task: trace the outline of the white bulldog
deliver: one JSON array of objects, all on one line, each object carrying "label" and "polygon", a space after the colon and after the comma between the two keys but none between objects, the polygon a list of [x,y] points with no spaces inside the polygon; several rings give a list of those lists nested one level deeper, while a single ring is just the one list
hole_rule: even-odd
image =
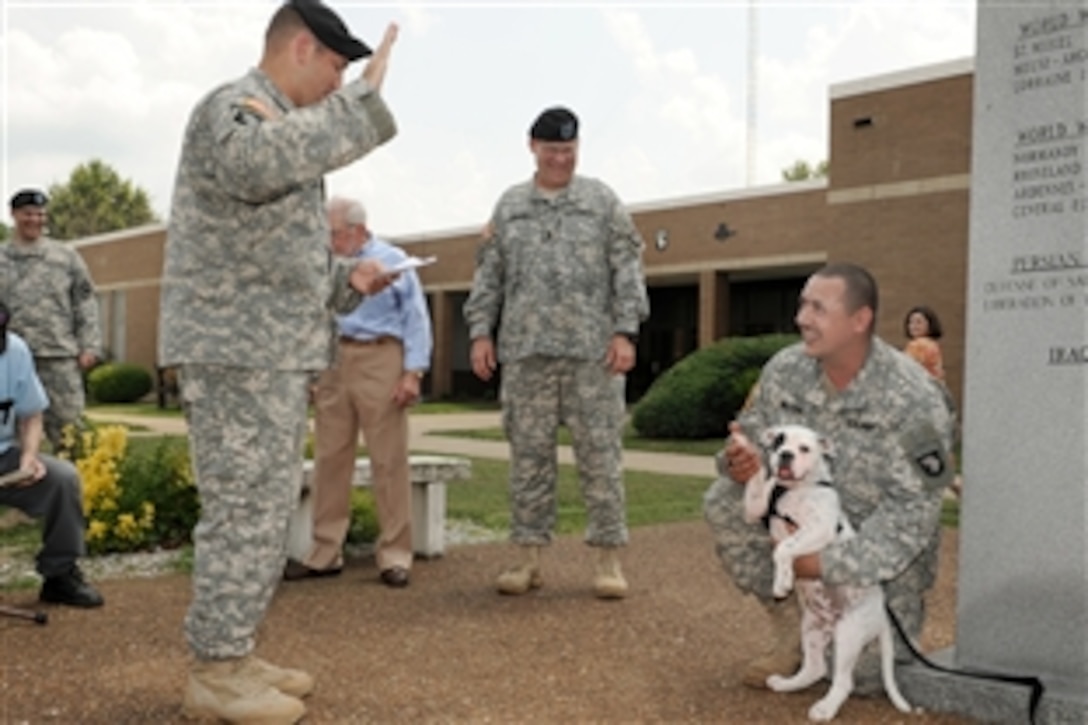
[{"label": "white bulldog", "polygon": [[[788,425],[767,429],[761,439],[769,453],[770,475],[763,469],[745,484],[745,520],[752,524],[763,519],[775,541],[773,594],[782,599],[794,586],[793,560],[797,557],[818,552],[831,543],[855,537],[855,532],[841,510],[838,494],[832,487],[829,464],[833,451],[828,441],[804,426]],[[796,584],[802,608],[802,631],[803,661],[800,670],[792,676],[771,675],[766,682],[769,688],[780,693],[808,688],[827,674],[826,647],[834,640],[834,669],[830,690],[808,710],[810,721],[830,721],[854,688],[853,671],[862,650],[871,640],[879,638],[884,687],[892,703],[900,712],[911,712],[911,707],[900,692],[894,679],[892,634],[881,587],[830,586],[819,580],[803,579]]]}]

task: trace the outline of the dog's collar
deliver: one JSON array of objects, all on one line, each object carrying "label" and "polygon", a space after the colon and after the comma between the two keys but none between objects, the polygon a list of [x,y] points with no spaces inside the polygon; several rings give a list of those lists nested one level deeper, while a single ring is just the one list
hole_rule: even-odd
[{"label": "dog's collar", "polygon": [[[779,511],[778,506],[780,500],[790,489],[780,484],[776,483],[772,489],[768,505],[767,513],[763,516],[761,520],[765,528],[769,530],[772,518],[779,518],[795,528],[799,528],[799,524],[791,517]],[[831,481],[818,481],[817,485],[832,487]],[[841,518],[836,527],[836,533],[841,533],[843,529]]]},{"label": "dog's collar", "polygon": [[796,526],[796,522],[790,518],[779,513],[778,508],[778,503],[781,498],[789,489],[777,483],[773,487],[771,493],[766,514],[762,518],[762,522],[765,528],[770,529],[771,519],[775,517],[781,518],[788,523]]}]

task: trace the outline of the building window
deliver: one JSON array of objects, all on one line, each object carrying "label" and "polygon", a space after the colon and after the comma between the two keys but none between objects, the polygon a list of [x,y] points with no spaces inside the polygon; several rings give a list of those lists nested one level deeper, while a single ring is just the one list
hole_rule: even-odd
[{"label": "building window", "polygon": [[103,339],[104,354],[107,360],[124,361],[126,352],[126,293],[122,290],[111,290],[98,293],[99,316]]}]

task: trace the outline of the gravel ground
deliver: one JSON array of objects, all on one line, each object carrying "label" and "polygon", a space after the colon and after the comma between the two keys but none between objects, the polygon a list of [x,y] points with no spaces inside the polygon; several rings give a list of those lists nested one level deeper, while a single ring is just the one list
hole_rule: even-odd
[{"label": "gravel ground", "polygon": [[[629,599],[607,603],[590,594],[592,553],[575,537],[560,538],[545,556],[545,588],[520,598],[495,595],[490,583],[510,554],[506,543],[459,544],[440,559],[416,562],[411,587],[398,591],[380,585],[372,557],[353,558],[341,577],[283,584],[260,634],[258,653],[273,661],[310,670],[317,679],[317,690],[308,701],[308,723],[433,722],[571,722],[800,723],[825,686],[786,696],[748,689],[738,683],[744,662],[763,647],[767,632],[758,606],[736,593],[718,567],[705,524],[693,522],[635,529],[623,559],[632,590]],[[114,578],[98,582],[108,602],[102,610],[49,609],[50,623],[43,627],[18,619],[0,618],[0,722],[13,725],[45,723],[178,723],[187,656],[180,626],[190,595],[188,576],[174,573],[152,577]],[[948,530],[942,546],[941,575],[930,601],[930,617],[922,644],[929,650],[953,643],[957,533]],[[963,717],[927,713],[902,716],[883,698],[852,699],[844,706],[839,723],[966,723]],[[34,607],[35,589],[5,592],[4,603]]]}]

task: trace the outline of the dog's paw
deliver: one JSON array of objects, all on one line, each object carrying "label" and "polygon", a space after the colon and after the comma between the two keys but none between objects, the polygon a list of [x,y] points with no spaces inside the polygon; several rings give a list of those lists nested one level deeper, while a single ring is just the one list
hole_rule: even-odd
[{"label": "dog's paw", "polygon": [[783,676],[775,674],[768,677],[766,681],[766,684],[769,689],[776,692],[782,692],[787,691],[787,680],[789,679]]},{"label": "dog's paw", "polygon": [[810,721],[817,722],[830,722],[835,716],[839,708],[839,704],[828,702],[829,698],[825,697],[814,704],[808,711],[808,717]]},{"label": "dog's paw", "polygon": [[773,584],[772,592],[775,598],[780,599],[786,598],[793,589],[794,581],[793,572],[783,567],[776,573]]}]

